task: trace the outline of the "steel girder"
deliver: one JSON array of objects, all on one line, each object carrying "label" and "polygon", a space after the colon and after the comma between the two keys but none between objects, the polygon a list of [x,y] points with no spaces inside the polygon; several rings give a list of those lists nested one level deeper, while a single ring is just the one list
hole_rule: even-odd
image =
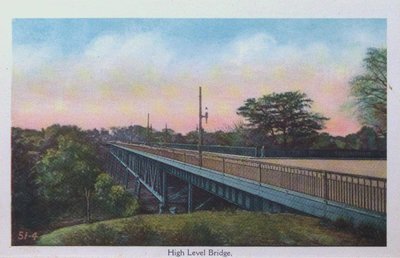
[{"label": "steel girder", "polygon": [[[123,178],[126,180],[124,182],[127,186],[128,182],[128,178],[127,174],[129,173],[133,175],[137,181],[137,195],[140,191],[140,185],[145,186],[160,202],[164,204],[166,203],[167,195],[167,184],[165,176],[163,176],[163,166],[158,162],[153,162],[147,158],[120,150],[116,149],[111,149],[110,151],[112,160],[109,162],[116,162],[120,163],[125,170]],[[116,171],[115,167],[110,171]],[[124,173],[121,170],[119,173],[120,174]]]},{"label": "steel girder", "polygon": [[[213,180],[175,167],[139,154],[135,152],[131,152],[116,146],[110,146],[110,151],[114,159],[125,167],[127,171],[131,173],[160,201],[160,205],[164,208],[167,206],[167,198],[168,194],[167,191],[168,185],[167,178],[167,174],[172,175],[188,183],[188,212],[193,211],[193,197],[192,193],[193,185],[238,206],[247,210],[262,210],[267,206],[272,206],[267,204],[259,197],[242,190]],[[283,207],[279,207],[279,211],[283,209]]]}]

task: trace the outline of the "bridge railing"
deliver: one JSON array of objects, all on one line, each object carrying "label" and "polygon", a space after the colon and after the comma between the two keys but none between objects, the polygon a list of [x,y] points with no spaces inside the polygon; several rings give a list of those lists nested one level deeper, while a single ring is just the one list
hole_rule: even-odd
[{"label": "bridge railing", "polygon": [[[257,151],[257,147],[251,147],[233,146],[211,145],[203,145],[202,147],[203,151],[219,153],[226,154],[238,155],[255,157],[259,155]],[[195,144],[189,144],[169,143],[159,143],[158,145],[162,147],[174,148],[176,149],[197,150],[199,145]]]},{"label": "bridge railing", "polygon": [[[231,175],[265,184],[279,187],[338,202],[365,209],[382,213],[386,213],[386,179],[382,178],[342,173],[276,164],[223,156],[211,155],[203,155],[202,163],[203,167]],[[118,144],[126,147],[172,159],[195,165],[199,165],[199,158],[197,153],[192,151],[185,151],[173,149],[158,148],[141,145],[123,144]]]}]

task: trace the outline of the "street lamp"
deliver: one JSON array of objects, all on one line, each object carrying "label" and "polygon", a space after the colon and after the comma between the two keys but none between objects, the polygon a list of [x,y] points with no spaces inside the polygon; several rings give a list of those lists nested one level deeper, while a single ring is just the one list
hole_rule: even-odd
[{"label": "street lamp", "polygon": [[198,143],[199,159],[199,165],[201,168],[202,164],[202,154],[203,136],[202,119],[205,118],[205,122],[207,123],[208,117],[208,109],[206,106],[205,111],[205,115],[202,114],[202,94],[201,87],[199,87],[199,139]]}]

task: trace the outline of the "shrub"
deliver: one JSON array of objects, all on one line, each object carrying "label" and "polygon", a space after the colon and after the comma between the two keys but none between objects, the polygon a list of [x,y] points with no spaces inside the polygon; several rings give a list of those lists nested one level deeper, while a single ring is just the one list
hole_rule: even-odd
[{"label": "shrub", "polygon": [[134,215],[138,213],[139,211],[139,205],[138,201],[134,198],[133,199],[132,197],[128,199],[125,205],[125,208],[122,214],[123,217],[129,217]]},{"label": "shrub", "polygon": [[352,222],[349,220],[342,217],[339,217],[341,218],[337,218],[333,223],[333,225],[336,229],[343,230],[352,230],[354,226]]},{"label": "shrub", "polygon": [[196,222],[194,223],[185,223],[181,231],[180,241],[182,245],[195,246],[218,246],[222,244],[218,235],[214,232],[212,230],[207,223],[203,222]]},{"label": "shrub", "polygon": [[127,239],[126,244],[127,245],[159,245],[163,242],[159,242],[153,243],[155,238],[158,236],[157,232],[151,229],[151,228],[144,220],[140,218],[136,218],[132,223],[126,224],[128,225],[124,228],[125,230]]},{"label": "shrub", "polygon": [[113,245],[117,244],[118,240],[118,232],[113,228],[103,223],[101,223],[96,225],[92,233],[91,241],[90,245],[98,245],[100,246]]},{"label": "shrub", "polygon": [[96,179],[95,188],[95,192],[97,199],[104,201],[107,201],[108,197],[109,194],[113,185],[113,183],[112,179],[109,175],[105,173],[101,173]]},{"label": "shrub", "polygon": [[382,245],[386,244],[386,231],[378,228],[374,225],[366,223],[362,223],[356,227],[355,230],[358,235],[367,239],[374,240],[374,242],[378,244],[379,245],[384,244]]},{"label": "shrub", "polygon": [[120,185],[114,185],[111,177],[107,174],[103,173],[98,176],[96,182],[95,186],[96,198],[98,202],[101,207],[115,216],[120,217],[118,216],[127,217],[132,216],[138,213],[139,208],[139,204],[137,200],[128,192]]}]

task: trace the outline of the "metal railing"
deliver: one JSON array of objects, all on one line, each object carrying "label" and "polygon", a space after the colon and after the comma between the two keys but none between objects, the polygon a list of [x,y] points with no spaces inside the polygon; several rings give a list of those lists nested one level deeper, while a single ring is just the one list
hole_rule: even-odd
[{"label": "metal railing", "polygon": [[[202,163],[204,168],[206,168],[253,181],[303,193],[325,199],[350,205],[356,207],[382,213],[386,213],[386,193],[387,183],[385,178],[372,177],[313,169],[282,165],[245,159],[213,155],[203,155]],[[138,145],[118,143],[119,145],[130,148],[195,165],[199,164],[198,154],[193,151],[188,151],[151,147],[142,145]]]},{"label": "metal railing", "polygon": [[270,150],[264,149],[262,155],[264,157],[280,157],[303,158],[311,158],[334,159],[386,159],[386,151],[372,150],[349,150],[345,149],[329,150],[322,149],[322,150],[311,149],[295,150]]},{"label": "metal railing", "polygon": [[[202,145],[202,150],[206,152],[211,152],[227,154],[238,155],[255,157],[258,155],[257,151],[257,147],[251,147],[233,146],[211,145]],[[164,147],[180,149],[191,150],[197,150],[199,145],[195,144],[190,144],[170,143],[159,143],[159,146]]]}]

